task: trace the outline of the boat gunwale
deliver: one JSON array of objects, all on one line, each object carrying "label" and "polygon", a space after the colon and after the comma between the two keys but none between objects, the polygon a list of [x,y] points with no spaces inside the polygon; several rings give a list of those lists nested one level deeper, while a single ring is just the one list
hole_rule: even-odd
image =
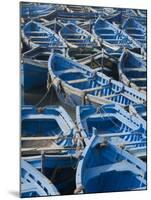
[{"label": "boat gunwale", "polygon": [[[140,58],[139,57],[139,53],[137,56],[137,54],[132,52],[129,50],[124,50],[121,55],[119,59],[118,67],[118,71],[120,79],[123,83],[124,84],[125,84],[138,91],[145,95],[147,94],[147,92],[132,81],[130,81],[132,80],[128,78],[124,72],[124,67],[121,66],[125,65],[122,63],[124,63],[123,61],[125,60],[125,56],[130,55],[131,55],[137,59],[137,60],[139,59],[141,59],[141,63],[145,65],[145,63],[140,56]],[[145,67],[146,66],[142,66],[139,68],[137,69],[143,68],[144,70],[146,69],[146,73],[147,73],[147,69]],[[147,82],[147,76],[146,78],[146,84]],[[147,89],[147,86],[146,87]]]},{"label": "boat gunwale", "polygon": [[[21,170],[22,168],[27,171],[25,172],[29,174],[30,175],[31,173],[32,177],[31,177],[33,181],[35,181],[37,186],[40,187],[39,189],[41,188],[44,192],[46,196],[51,195],[59,195],[59,192],[58,191],[52,182],[48,179],[41,173],[30,164],[26,161],[22,159],[21,160]],[[44,190],[46,187],[47,191],[47,192]],[[21,191],[21,193],[23,193],[22,189]],[[44,183],[43,184],[43,185],[40,184]],[[33,174],[34,171],[34,176]],[[21,187],[22,188],[22,184]],[[35,178],[32,178],[33,177]],[[35,184],[34,185],[35,187]]]},{"label": "boat gunwale", "polygon": [[[137,127],[140,128],[138,127],[142,126],[145,132],[146,130],[146,124],[142,119],[138,119],[137,117],[132,115],[121,107],[117,105],[113,104],[106,104],[108,105],[103,105],[99,107],[101,109],[108,108],[108,107],[115,110],[117,112],[112,114],[115,118],[124,123],[124,122],[119,116],[115,116],[118,114],[124,118],[126,119],[126,121],[125,125],[128,126],[128,121],[130,121],[130,123],[133,123],[133,128],[129,126],[129,128],[133,129],[133,130],[128,132],[132,132],[134,131],[134,135],[136,130],[137,132]],[[81,115],[83,111],[82,109],[84,109],[90,107],[89,110],[90,108],[94,108],[96,109],[97,107],[93,105],[85,105],[83,106],[77,106],[76,109],[76,122],[77,126],[80,131],[82,136],[84,139],[86,145],[90,144],[89,143],[90,138],[88,138],[88,136],[86,132],[85,128],[82,121],[86,119],[90,116],[92,115],[86,115],[87,117],[82,118],[81,119]],[[103,113],[99,113],[100,117],[103,118]],[[145,133],[143,133],[142,134],[145,138]],[[106,113],[106,115],[109,114],[111,113]],[[108,133],[106,135],[108,138]],[[116,137],[120,137],[120,135]],[[129,117],[126,116],[129,115]],[[134,128],[135,126],[135,130]],[[101,138],[101,135],[100,136]]]},{"label": "boat gunwale", "polygon": [[[56,56],[58,56],[64,59],[61,54],[56,53],[52,53],[49,58],[48,63],[48,70],[52,79],[51,82],[56,88],[59,82],[60,83],[66,93],[68,94],[72,93],[78,96],[85,99],[85,96],[89,102],[90,101],[95,104],[109,103],[113,103],[113,101],[108,99],[107,100],[108,96],[97,96],[87,93],[86,93],[82,90],[78,88],[76,88],[72,86],[66,82],[62,80],[54,73],[52,67],[51,69],[51,65],[52,59]],[[111,83],[112,83],[119,86],[119,83],[123,89],[123,90],[128,99],[129,98],[132,97],[134,102],[134,98],[135,99],[135,103],[144,103],[144,101],[146,101],[145,95],[136,90],[125,85],[124,84],[110,78],[101,72],[98,72],[92,69],[85,65],[82,65],[82,68],[87,71],[95,74],[102,78],[102,77],[111,81]],[[75,65],[81,66],[81,64],[69,59],[70,58],[65,58],[69,61]],[[121,104],[118,102],[117,102],[119,105],[124,106],[126,105]],[[132,95],[128,95],[127,97],[127,94],[132,93]],[[114,93],[114,95],[118,95],[118,93]],[[123,93],[122,97],[124,95]]]},{"label": "boat gunwale", "polygon": [[[126,45],[124,44],[125,45],[121,44],[113,44],[109,42],[108,42],[104,39],[102,39],[102,37],[97,35],[95,29],[96,23],[100,22],[98,21],[100,20],[104,21],[107,25],[108,23],[108,26],[112,27],[113,30],[118,30],[116,31],[123,33],[121,34],[125,36],[130,40],[128,41],[132,41],[132,45],[131,43],[130,45],[132,49],[135,48],[136,47],[137,48],[141,48],[140,44],[139,44],[128,34],[123,30],[116,26],[113,26],[113,24],[106,20],[100,17],[97,18],[99,19],[97,19],[92,27],[92,32],[98,40],[100,39],[102,43],[105,43],[103,44],[110,48],[117,48],[115,49],[121,48],[125,48],[124,46]],[[135,45],[135,47],[133,46]]]},{"label": "boat gunwale", "polygon": [[[90,150],[90,148],[94,148],[92,146],[94,142],[95,144],[95,140],[99,140],[100,144],[102,142],[103,144],[103,140],[101,141],[100,142],[101,137],[94,134],[90,139],[89,142],[85,148],[81,156],[81,158],[78,164],[76,174],[76,189],[78,192],[79,193],[83,193],[84,188],[82,178],[83,171],[83,167],[85,160],[86,159],[88,154]],[[115,150],[121,154],[123,154],[121,155],[127,159],[125,160],[131,163],[132,163],[137,166],[138,164],[139,166],[139,170],[144,172],[145,174],[146,172],[146,164],[142,161],[140,159],[136,158],[132,155],[124,150],[114,145],[110,142],[108,140],[108,144],[112,146]],[[141,178],[145,181],[143,177]]]},{"label": "boat gunwale", "polygon": [[[62,34],[63,33],[61,33],[63,29],[70,25],[74,26],[74,27],[79,29],[80,31],[80,35],[82,32],[85,36],[86,35],[90,37],[90,40],[94,40],[93,41],[93,42],[91,41],[92,44],[91,46],[90,44],[90,46],[95,47],[99,46],[99,41],[90,33],[84,29],[79,26],[74,24],[75,23],[67,22],[69,23],[65,23],[67,24],[59,30],[59,33],[58,33],[61,38],[68,44],[70,48],[77,48],[80,46],[75,43],[74,45],[72,42],[68,42],[67,40],[69,39],[65,39]],[[83,44],[85,48],[88,47],[89,47],[89,45],[87,47],[87,44],[83,43],[85,44]],[[93,45],[93,43],[97,43],[94,45]]]},{"label": "boat gunwale", "polygon": [[32,24],[36,25],[39,28],[45,30],[44,33],[46,33],[48,36],[50,32],[54,37],[55,37],[60,44],[61,42],[61,46],[59,45],[60,46],[52,45],[51,47],[51,41],[49,41],[49,44],[47,48],[51,48],[55,47],[60,48],[58,47],[64,48],[68,47],[67,46],[64,40],[61,39],[58,34],[54,33],[56,32],[46,27],[40,23],[33,20],[29,20],[31,21],[27,22],[23,29],[22,31],[21,29],[21,34],[23,39],[27,45],[31,46],[32,48],[41,47],[41,45],[37,43],[37,44],[30,40],[29,37],[28,35],[27,37],[26,31],[27,27],[31,25]]}]

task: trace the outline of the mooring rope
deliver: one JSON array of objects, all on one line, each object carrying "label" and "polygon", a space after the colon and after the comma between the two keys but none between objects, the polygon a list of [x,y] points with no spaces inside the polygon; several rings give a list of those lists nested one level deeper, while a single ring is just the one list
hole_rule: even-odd
[{"label": "mooring rope", "polygon": [[46,92],[39,102],[34,106],[39,107],[40,104],[45,100],[49,93],[52,85],[52,83],[51,83],[48,88]]}]

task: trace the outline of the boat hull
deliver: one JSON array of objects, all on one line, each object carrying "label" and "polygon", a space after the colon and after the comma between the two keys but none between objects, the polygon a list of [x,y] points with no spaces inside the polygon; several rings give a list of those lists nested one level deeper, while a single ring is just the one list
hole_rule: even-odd
[{"label": "boat hull", "polygon": [[74,61],[65,58],[58,54],[53,53],[50,57],[48,63],[48,68],[51,79],[49,84],[52,84],[56,91],[56,93],[61,101],[73,107],[83,104],[96,104],[96,105],[112,103],[114,102],[122,106],[125,106],[131,104],[143,102],[145,101],[145,95],[142,94],[128,87],[117,81],[113,80],[104,74],[91,69],[88,66],[82,65]]},{"label": "boat hull", "polygon": [[24,91],[27,92],[31,91],[33,89],[37,88],[41,88],[41,87],[45,88],[47,87],[47,83],[48,69],[46,67],[42,67],[37,65],[25,63],[23,64],[24,76]]},{"label": "boat hull", "polygon": [[[136,158],[131,155],[125,151],[115,146],[110,143],[104,143],[104,140],[94,135],[91,138],[90,142],[87,146],[83,152],[82,157],[78,165],[76,176],[76,191],[74,192],[80,193],[115,192],[119,191],[140,190],[146,188],[146,166],[143,162]],[[139,175],[143,173],[143,176]]]},{"label": "boat hull", "polygon": [[25,157],[24,159],[30,163],[33,167],[41,171],[42,170],[44,176],[51,180],[59,192],[59,193],[63,195],[68,194],[72,194],[75,188],[75,179],[74,179],[76,171],[75,169],[77,164],[77,159],[73,157],[72,156],[72,155],[48,155],[47,154],[42,157],[40,156]]}]

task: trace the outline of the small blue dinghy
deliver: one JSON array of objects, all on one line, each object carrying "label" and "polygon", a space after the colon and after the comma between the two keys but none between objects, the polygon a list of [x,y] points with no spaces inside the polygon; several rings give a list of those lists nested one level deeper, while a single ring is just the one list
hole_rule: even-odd
[{"label": "small blue dinghy", "polygon": [[138,9],[139,10],[134,9],[136,10],[132,9],[122,9],[118,8],[122,11],[123,21],[123,23],[126,19],[131,18],[138,21],[138,22],[144,26],[148,25],[147,24],[147,13],[146,11],[148,10],[144,10]]},{"label": "small blue dinghy", "polygon": [[138,190],[146,189],[146,164],[137,158],[136,158],[127,152],[109,142],[105,142],[104,139],[99,137],[100,136],[93,135],[91,138],[89,143],[84,150],[77,168],[76,177],[76,188],[75,193],[91,193],[110,192]]},{"label": "small blue dinghy", "polygon": [[135,48],[140,48],[140,45],[132,38],[125,32],[117,27],[106,20],[99,18],[98,19],[95,23],[92,29],[93,34],[101,41],[102,41],[102,43],[108,47],[112,47],[116,46],[119,47],[124,48],[124,47],[132,49]]},{"label": "small blue dinghy", "polygon": [[[115,104],[109,104],[107,105],[103,105],[99,107],[97,107],[93,105],[77,106],[76,111],[76,115],[77,125],[79,129],[80,131],[81,129],[81,134],[84,139],[86,144],[88,144],[88,138],[89,140],[95,131],[98,135],[104,134],[102,135],[109,134],[112,138],[112,134],[116,133],[121,134],[121,137],[130,140],[128,141],[136,140],[140,138],[144,138],[146,135],[146,123],[142,120],[132,115],[128,112],[119,106]],[[136,131],[141,133],[141,135],[139,136],[134,138],[131,132],[135,132]],[[128,135],[124,135],[124,133],[131,133]]]},{"label": "small blue dinghy", "polygon": [[20,10],[21,16],[22,17],[26,19],[32,19],[43,16],[44,15],[51,14],[49,13],[55,12],[55,6],[51,4],[47,4],[31,3],[27,3],[21,2]]},{"label": "small blue dinghy", "polygon": [[82,47],[90,47],[99,46],[99,43],[90,33],[76,25],[72,23],[69,23],[63,27],[59,32],[60,38],[61,36],[63,40],[67,43],[69,47],[73,48]]},{"label": "small blue dinghy", "polygon": [[22,57],[23,69],[24,76],[23,79],[24,91],[27,92],[31,91],[32,89],[39,88],[46,88],[47,84],[48,68],[48,60],[51,53],[52,52],[57,52],[63,54],[65,51],[63,49],[59,48],[60,49],[54,48],[53,50],[53,48],[48,50],[47,48],[43,47],[37,47],[35,48],[30,50],[24,53]]},{"label": "small blue dinghy", "polygon": [[146,91],[147,87],[147,72],[146,63],[139,54],[136,54],[127,50],[125,52],[124,50],[120,58],[118,67],[119,69],[119,75],[120,79],[123,83],[127,85],[143,92],[144,91]]},{"label": "small blue dinghy", "polygon": [[144,103],[146,100],[146,96],[143,94],[133,89],[128,87],[121,83],[117,81],[113,80],[104,74],[91,69],[87,66],[63,57],[62,55],[55,53],[50,56],[48,64],[48,68],[51,79],[49,84],[53,85],[60,100],[69,105],[75,107],[73,106],[84,104],[99,104],[116,103],[122,106],[133,104]]},{"label": "small blue dinghy", "polygon": [[47,153],[47,151],[43,151],[45,152],[41,155],[40,154],[36,156],[23,156],[22,158],[30,164],[37,170],[41,172],[46,178],[47,179],[51,181],[57,189],[60,194],[73,194],[73,192],[76,186],[75,185],[75,181],[76,167],[78,162],[78,158],[77,158],[75,153],[70,153],[66,154],[60,153]]},{"label": "small blue dinghy", "polygon": [[112,23],[120,24],[122,19],[122,12],[116,8],[111,8],[95,7],[91,7],[90,10],[95,13],[98,13],[99,17],[100,17]]},{"label": "small blue dinghy", "polygon": [[77,138],[79,135],[74,124],[69,116],[66,112],[62,107],[54,107],[48,106],[41,108],[37,108],[33,106],[23,106],[21,115],[22,117],[21,121],[22,135],[21,133],[22,139],[21,137],[22,145],[22,151],[24,154],[31,154],[29,155],[37,154],[43,150],[44,150],[51,153],[52,152],[67,152],[70,150],[71,152],[75,150],[76,148],[80,143]]},{"label": "small blue dinghy", "polygon": [[52,181],[55,186],[61,194],[72,194],[75,188],[75,170],[77,163],[79,157],[83,148],[83,143],[80,138],[80,136],[74,124],[69,116],[62,107],[52,107],[48,106],[43,108],[36,108],[32,106],[23,106],[22,109],[22,118],[21,151],[22,158],[27,161],[35,168],[43,173],[48,179]]},{"label": "small blue dinghy", "polygon": [[21,160],[21,186],[20,190],[21,194],[21,198],[33,197],[48,196],[59,195],[59,193],[55,186],[54,186],[50,180],[49,180],[39,171],[26,161],[22,159]]},{"label": "small blue dinghy", "polygon": [[38,46],[40,46],[48,48],[56,47],[59,48],[66,47],[66,45],[62,39],[53,31],[50,29],[44,26],[39,23],[34,21],[29,21],[24,27],[22,32],[22,36],[25,43],[32,48],[34,48]]},{"label": "small blue dinghy", "polygon": [[[111,104],[107,105],[104,105],[100,107],[97,107],[93,105],[79,106],[77,106],[76,111],[76,115],[77,125],[86,144],[87,146],[89,143],[90,139],[94,133],[103,137],[107,138],[112,141],[115,145],[122,146],[122,147],[130,152],[135,154],[135,156],[143,158],[146,157],[146,124],[143,120],[139,119],[136,117],[131,115],[126,111],[124,109],[117,105]],[[136,148],[137,150],[137,155],[136,152]],[[134,151],[135,148],[135,153]]]},{"label": "small blue dinghy", "polygon": [[145,48],[146,48],[147,43],[146,38],[147,40],[146,35],[146,30],[145,26],[141,25],[138,21],[133,18],[127,18],[129,19],[125,20],[122,26],[122,29],[126,31],[124,32],[126,32],[139,43],[140,43],[141,46]]}]

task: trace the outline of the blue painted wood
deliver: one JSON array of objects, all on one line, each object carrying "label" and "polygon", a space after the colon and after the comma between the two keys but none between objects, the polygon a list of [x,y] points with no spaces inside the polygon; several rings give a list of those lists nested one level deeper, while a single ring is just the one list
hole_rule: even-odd
[{"label": "blue painted wood", "polygon": [[70,47],[74,48],[79,47],[90,47],[99,46],[99,42],[95,39],[93,35],[90,34],[90,33],[76,25],[72,23],[69,23],[63,27],[59,32],[60,37],[62,37],[69,46]]},{"label": "blue painted wood", "polygon": [[[47,143],[44,143],[47,148],[47,144],[51,144],[52,141],[57,145],[52,145],[52,151],[47,150],[35,151],[37,150],[26,152],[22,152],[22,157],[27,161],[35,168],[42,171],[43,175],[52,181],[61,194],[68,194],[75,189],[75,169],[77,165],[78,157],[80,152],[78,147],[82,147],[82,142],[80,141],[79,134],[74,124],[69,116],[62,107],[53,107],[47,106],[42,109],[38,109],[32,106],[22,106],[22,137],[30,139],[32,137],[36,137],[38,142],[38,137],[43,137]],[[39,148],[40,144],[43,148],[43,141],[40,141],[36,147],[33,147],[35,142],[31,140],[33,149]],[[26,149],[29,148],[30,142],[27,148],[27,143],[24,145],[25,139],[22,142],[22,148]],[[47,140],[49,136],[57,137],[55,140]],[[58,148],[58,151],[53,149],[54,148]],[[59,147],[61,149],[59,152]],[[50,143],[47,142],[50,141]]]},{"label": "blue painted wood", "polygon": [[139,10],[133,9],[120,9],[120,8],[117,10],[121,10],[122,14],[123,21],[129,18],[129,17],[135,20],[136,20],[144,26],[148,25],[147,24],[147,13],[146,11],[148,10],[144,10],[138,9]]},{"label": "blue painted wood", "polygon": [[37,65],[30,63],[32,64],[28,63],[24,63],[23,65],[24,71],[24,91],[27,92],[31,91],[32,89],[40,87],[45,87],[46,89],[47,80],[47,76],[48,72],[47,68]]},{"label": "blue painted wood", "polygon": [[122,25],[122,29],[126,31],[124,32],[126,32],[139,43],[142,47],[146,48],[147,43],[146,40],[147,39],[146,36],[146,30],[145,26],[141,25],[138,21],[133,18],[128,18],[127,21],[126,19]]},{"label": "blue painted wood", "polygon": [[105,19],[111,23],[114,23],[120,26],[120,25],[122,21],[122,12],[121,11],[117,11],[115,14],[110,16],[110,15]]},{"label": "blue painted wood", "polygon": [[117,80],[119,79],[118,75],[117,64],[117,58],[107,53],[104,49],[100,50],[96,48],[70,48],[67,53],[70,59],[75,60],[80,63],[88,66],[92,69],[94,69],[103,73],[113,79]]},{"label": "blue painted wood", "polygon": [[47,106],[41,109],[40,110],[33,106],[23,106],[21,116],[22,114],[22,126],[21,124],[22,130],[22,137],[46,137],[46,141],[48,136],[58,136],[58,138],[56,138],[55,143],[61,147],[66,148],[71,147],[71,148],[71,150],[64,150],[63,152],[64,154],[73,153],[77,150],[73,149],[72,148],[73,147],[77,148],[75,147],[78,145],[78,141],[74,142],[73,138],[76,138],[78,135],[76,128],[72,120],[65,110],[61,107],[49,106]]},{"label": "blue painted wood", "polygon": [[141,56],[127,50],[125,52],[124,50],[120,58],[118,67],[119,69],[119,75],[120,79],[123,83],[132,87],[138,90],[145,91],[146,91],[147,87],[147,75],[146,62]]},{"label": "blue painted wood", "polygon": [[53,183],[61,195],[62,194],[68,194],[75,189],[75,169],[77,165],[78,161],[78,160],[75,156],[74,158],[74,154],[63,155],[59,154],[55,154],[51,155],[46,153],[42,156],[41,155],[35,156],[29,156],[23,157],[25,161],[26,160],[29,163],[36,169],[39,171],[42,171],[44,176],[53,182]]},{"label": "blue painted wood", "polygon": [[21,3],[20,9],[21,17],[25,18],[29,18],[32,19],[30,18],[40,17],[44,15],[49,14],[55,10],[55,6],[50,4],[46,4],[30,3]]},{"label": "blue painted wood", "polygon": [[129,112],[136,116],[137,117],[144,120],[146,124],[147,118],[147,106],[143,104],[136,104],[138,105],[129,106]]},{"label": "blue painted wood", "polygon": [[29,197],[33,197],[48,196],[59,195],[59,193],[55,186],[54,186],[50,180],[49,180],[39,171],[26,161],[23,159],[21,159],[21,196],[22,198]]},{"label": "blue painted wood", "polygon": [[92,12],[97,13],[98,13],[99,17],[100,17],[112,23],[120,24],[122,19],[122,13],[119,9],[118,11],[118,8],[110,8],[96,7],[92,7],[90,8]]},{"label": "blue painted wood", "polygon": [[140,190],[146,188],[146,164],[140,160],[136,158],[127,152],[109,142],[105,143],[103,139],[94,135],[90,138],[90,143],[86,147],[82,154],[80,162],[79,162],[76,174],[76,185],[78,193],[89,193],[106,192],[110,192],[132,190]]},{"label": "blue painted wood", "polygon": [[124,47],[132,49],[135,48],[140,48],[140,45],[132,38],[125,32],[116,26],[112,24],[106,20],[99,18],[98,18],[94,25],[92,29],[94,35],[103,42],[104,45],[112,47],[117,46],[122,48]]},{"label": "blue painted wood", "polygon": [[73,107],[77,105],[86,104],[99,104],[116,103],[123,106],[132,104],[137,103],[135,104],[146,102],[146,98],[145,95],[131,88],[130,88],[119,82],[111,79],[102,73],[93,70],[86,66],[66,58],[58,54],[55,53],[50,56],[48,64],[48,68],[52,83],[55,89],[60,100]]},{"label": "blue painted wood", "polygon": [[[116,145],[120,145],[124,148],[133,153],[132,149],[138,149],[137,156],[146,156],[146,124],[143,119],[138,119],[138,118],[130,114],[122,108],[119,106],[114,104],[110,104],[108,105],[104,105],[100,107],[97,107],[93,105],[77,106],[76,111],[76,117],[77,125],[86,144],[87,146],[89,143],[90,139],[94,133],[111,141]],[[140,147],[143,147],[143,153],[141,148],[141,151],[139,155],[139,151]]]},{"label": "blue painted wood", "polygon": [[39,88],[45,88],[47,87],[48,69],[48,60],[51,53],[52,52],[64,53],[64,49],[56,48],[47,50],[49,49],[42,47],[37,47],[35,48],[30,50],[24,53],[22,58],[23,64],[23,71],[24,75],[23,79],[24,91],[27,92],[31,91],[32,89]]},{"label": "blue painted wood", "polygon": [[62,39],[53,31],[50,29],[44,26],[39,23],[34,21],[29,21],[24,27],[22,32],[22,36],[25,43],[32,48],[34,48],[38,46],[40,46],[48,48],[56,47],[59,48],[59,47],[61,48],[66,47],[66,45]]}]

